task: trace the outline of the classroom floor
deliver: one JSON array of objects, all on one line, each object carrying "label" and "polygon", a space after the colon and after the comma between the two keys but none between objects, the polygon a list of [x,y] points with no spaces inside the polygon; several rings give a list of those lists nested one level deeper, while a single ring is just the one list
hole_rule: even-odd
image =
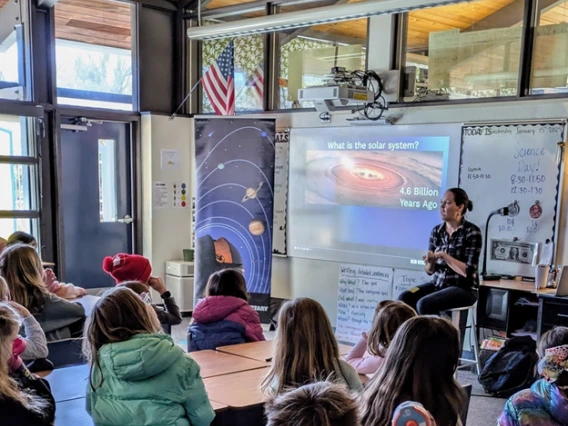
[{"label": "classroom floor", "polygon": [[[472,395],[468,415],[467,426],[488,426],[495,425],[498,417],[502,412],[506,399],[495,398],[485,394],[484,390],[477,380],[477,375],[467,370],[460,370],[458,373],[458,381],[463,385],[472,384]],[[185,349],[187,348],[187,329],[189,324],[190,318],[185,318],[181,325],[172,327],[172,336],[175,342]],[[274,332],[268,332],[268,326],[264,326],[265,330],[264,334],[267,339],[272,339],[274,336]]]}]

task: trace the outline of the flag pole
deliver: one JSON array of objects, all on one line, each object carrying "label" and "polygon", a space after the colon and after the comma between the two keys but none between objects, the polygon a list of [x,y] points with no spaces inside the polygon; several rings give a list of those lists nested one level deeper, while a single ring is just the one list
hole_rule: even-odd
[{"label": "flag pole", "polygon": [[195,84],[186,96],[172,115],[169,119],[170,121],[174,119],[177,115],[179,111],[183,106],[188,99],[198,86],[201,82],[202,79],[200,78]]}]

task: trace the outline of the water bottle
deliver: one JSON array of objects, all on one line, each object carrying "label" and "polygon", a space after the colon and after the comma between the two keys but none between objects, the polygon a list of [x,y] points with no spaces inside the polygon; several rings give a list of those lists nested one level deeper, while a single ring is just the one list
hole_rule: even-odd
[{"label": "water bottle", "polygon": [[431,415],[419,402],[408,401],[407,402],[400,404],[395,411],[392,422],[392,426],[437,426]]}]

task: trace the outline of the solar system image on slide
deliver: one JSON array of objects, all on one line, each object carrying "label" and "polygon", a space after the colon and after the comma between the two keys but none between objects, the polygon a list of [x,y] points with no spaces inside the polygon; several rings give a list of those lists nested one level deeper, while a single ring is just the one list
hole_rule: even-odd
[{"label": "solar system image on slide", "polygon": [[222,119],[198,119],[196,123],[196,170],[197,174],[196,191],[196,287],[204,287],[210,273],[228,267],[242,268],[247,282],[247,289],[251,295],[251,304],[262,304],[253,296],[257,294],[266,295],[266,304],[270,295],[273,207],[274,149],[274,120]]},{"label": "solar system image on slide", "polygon": [[355,205],[381,207],[400,208],[407,204],[419,203],[421,208],[428,208],[422,201],[427,197],[440,197],[442,181],[444,153],[440,151],[420,152],[371,152],[351,151],[347,152],[335,151],[307,151],[306,160],[306,203],[325,204]]}]

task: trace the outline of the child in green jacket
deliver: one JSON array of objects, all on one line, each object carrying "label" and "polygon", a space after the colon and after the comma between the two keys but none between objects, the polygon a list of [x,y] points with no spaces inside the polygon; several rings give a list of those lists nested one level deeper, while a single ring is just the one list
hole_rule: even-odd
[{"label": "child in green jacket", "polygon": [[118,287],[106,293],[96,304],[88,321],[84,351],[91,365],[91,371],[87,394],[87,409],[96,425],[138,425],[175,425],[208,426],[215,416],[200,375],[200,368],[168,335],[162,334],[160,324],[153,309],[147,305],[130,288]]}]

